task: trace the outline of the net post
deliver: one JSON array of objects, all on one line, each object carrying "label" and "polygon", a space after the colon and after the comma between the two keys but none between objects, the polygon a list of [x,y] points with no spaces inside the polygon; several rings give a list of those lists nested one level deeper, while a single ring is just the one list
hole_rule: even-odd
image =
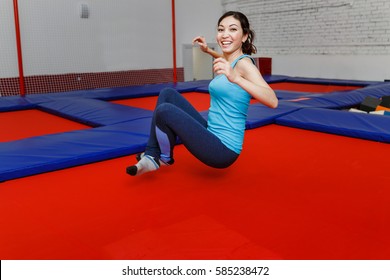
[{"label": "net post", "polygon": [[176,33],[175,10],[175,0],[171,0],[172,14],[172,34],[173,60],[173,82],[176,83],[177,83],[177,74],[176,49]]},{"label": "net post", "polygon": [[18,0],[13,0],[14,10],[15,30],[16,38],[17,52],[18,62],[19,76],[20,94],[25,97],[25,87],[24,76],[23,65],[22,52],[21,37],[20,30],[19,17]]}]

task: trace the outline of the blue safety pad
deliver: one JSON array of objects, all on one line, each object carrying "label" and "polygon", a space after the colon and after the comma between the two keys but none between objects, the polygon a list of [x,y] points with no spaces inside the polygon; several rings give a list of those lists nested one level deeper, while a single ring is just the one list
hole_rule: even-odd
[{"label": "blue safety pad", "polygon": [[328,102],[330,106],[327,108],[349,108],[357,105],[364,101],[364,99],[368,96],[379,98],[386,95],[390,94],[390,84],[386,83],[378,83],[366,87],[350,91],[336,91],[329,94],[326,94],[316,97],[320,100]]},{"label": "blue safety pad", "polygon": [[211,81],[212,80],[196,80],[198,81],[180,82],[176,83],[174,86],[174,88],[180,92],[188,92],[197,91],[198,88],[207,87]]},{"label": "blue safety pad", "polygon": [[[57,100],[59,100],[71,98],[88,98],[88,93],[93,91],[87,90],[81,90],[77,91],[61,92],[57,93],[29,94],[25,96],[25,98],[29,103],[37,105],[41,103]],[[95,91],[100,91],[98,90],[92,90]]]},{"label": "blue safety pad", "polygon": [[99,100],[78,98],[64,98],[46,102],[38,104],[38,108],[47,112],[66,118],[94,127],[114,124],[137,119],[148,118],[152,116],[153,112],[149,110],[117,104]]},{"label": "blue safety pad", "polygon": [[283,116],[276,119],[276,124],[299,128],[323,132],[358,138],[390,143],[390,117],[386,116],[364,114],[360,113],[355,113],[347,111],[316,108],[304,108]]},{"label": "blue safety pad", "polygon": [[352,80],[336,79],[316,78],[295,77],[287,77],[285,81],[286,82],[300,83],[311,84],[331,85],[350,86],[360,86],[364,87],[370,85],[378,83],[379,82],[371,81],[364,81]]},{"label": "blue safety pad", "polygon": [[114,100],[134,98],[153,96],[157,96],[164,88],[173,88],[180,92],[188,92],[195,91],[197,87],[202,86],[207,82],[204,81],[198,81],[194,82],[190,82],[168,83],[154,84],[138,86],[119,87],[115,88],[94,90],[93,92],[89,92],[85,97],[98,99],[103,100]]},{"label": "blue safety pad", "polygon": [[286,98],[279,101],[279,105],[282,104],[287,104],[291,106],[302,108],[310,107],[319,108],[328,108],[336,105],[332,102],[327,101],[329,100],[323,100],[318,98],[307,96],[300,96],[302,97],[291,98],[293,99]]},{"label": "blue safety pad", "polygon": [[368,94],[369,94],[367,90],[365,91],[352,90],[354,91],[338,91],[331,93],[315,97],[308,101],[303,103],[309,104],[313,107],[326,108],[348,108],[360,104]]},{"label": "blue safety pad", "polygon": [[164,87],[161,85],[153,85],[149,86],[136,86],[128,87],[106,88],[86,90],[75,91],[69,92],[53,93],[37,94],[31,94],[25,97],[29,102],[35,104],[39,104],[51,101],[60,99],[79,98],[89,99],[112,100],[152,96],[158,95],[159,91]]},{"label": "blue safety pad", "polygon": [[0,182],[8,180],[66,168],[132,154],[140,152],[144,150],[148,139],[148,132],[151,119],[149,118],[98,128],[87,129],[23,139],[16,141],[0,143]]},{"label": "blue safety pad", "polygon": [[295,99],[303,97],[312,97],[312,95],[311,93],[303,92],[292,91],[284,90],[275,90],[275,93],[277,97],[279,100],[286,99]]},{"label": "blue safety pad", "polygon": [[349,91],[336,91],[331,93],[323,94],[312,94],[296,98],[290,100],[286,98],[282,101],[294,103],[294,106],[308,107],[319,108],[327,108],[336,109],[349,108],[357,105],[361,103],[368,96],[379,98],[386,95],[390,95],[390,83],[378,83],[362,88]]},{"label": "blue safety pad", "polygon": [[209,93],[208,84],[207,86],[199,87],[195,90],[198,92],[203,93]]},{"label": "blue safety pad", "polygon": [[35,107],[35,105],[29,102],[26,98],[19,96],[8,96],[6,97],[0,97],[0,112],[4,112],[20,110],[31,109]]},{"label": "blue safety pad", "polygon": [[56,93],[34,94],[27,95],[26,99],[29,103],[36,104],[55,100],[59,98],[80,98],[93,99],[106,100],[106,101],[123,99],[136,98],[140,97],[157,96],[161,90],[168,87],[173,88],[180,92],[187,92],[196,91],[198,87],[208,86],[209,80],[201,80],[199,81],[189,82],[167,83],[132,86],[109,88],[104,88],[66,92]]},{"label": "blue safety pad", "polygon": [[246,124],[246,129],[251,129],[274,123],[276,118],[290,113],[300,109],[300,108],[296,106],[292,106],[288,104],[279,104],[278,108],[273,109],[259,103],[255,104],[251,104],[248,109]]},{"label": "blue safety pad", "polygon": [[264,80],[268,83],[270,84],[274,83],[278,83],[287,81],[289,77],[288,76],[280,75],[263,75]]},{"label": "blue safety pad", "polygon": [[390,95],[390,83],[386,82],[381,82],[383,83],[379,83],[368,86],[364,88],[358,89],[353,92],[361,94],[360,93],[364,95],[364,97],[369,96],[380,98],[383,96]]}]

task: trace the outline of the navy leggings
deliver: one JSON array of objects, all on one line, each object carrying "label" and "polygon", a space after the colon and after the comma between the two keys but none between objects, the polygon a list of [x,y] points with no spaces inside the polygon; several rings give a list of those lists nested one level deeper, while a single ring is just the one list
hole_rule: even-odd
[{"label": "navy leggings", "polygon": [[238,157],[238,154],[228,148],[221,142],[219,138],[207,130],[207,122],[202,116],[182,95],[172,88],[166,88],[160,92],[154,112],[152,120],[150,135],[146,149],[144,153],[167,162],[173,158],[173,151],[178,139],[182,142],[187,149],[198,159],[206,165],[216,168],[225,168],[233,164]]}]

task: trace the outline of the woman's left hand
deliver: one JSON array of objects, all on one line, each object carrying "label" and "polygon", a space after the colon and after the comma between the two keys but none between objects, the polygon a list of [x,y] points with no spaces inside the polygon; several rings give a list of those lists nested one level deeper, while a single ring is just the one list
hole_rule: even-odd
[{"label": "woman's left hand", "polygon": [[223,74],[227,77],[229,81],[234,83],[237,78],[237,74],[226,59],[222,58],[218,58],[214,60],[213,65],[213,71],[218,75]]}]

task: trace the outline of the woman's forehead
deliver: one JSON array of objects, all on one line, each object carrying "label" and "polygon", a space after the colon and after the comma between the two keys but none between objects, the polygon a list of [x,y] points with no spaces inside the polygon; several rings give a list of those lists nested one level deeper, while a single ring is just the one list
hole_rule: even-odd
[{"label": "woman's forehead", "polygon": [[240,21],[236,19],[232,16],[229,16],[227,17],[222,20],[221,21],[219,25],[222,26],[228,26],[235,25],[239,27],[241,26]]}]

